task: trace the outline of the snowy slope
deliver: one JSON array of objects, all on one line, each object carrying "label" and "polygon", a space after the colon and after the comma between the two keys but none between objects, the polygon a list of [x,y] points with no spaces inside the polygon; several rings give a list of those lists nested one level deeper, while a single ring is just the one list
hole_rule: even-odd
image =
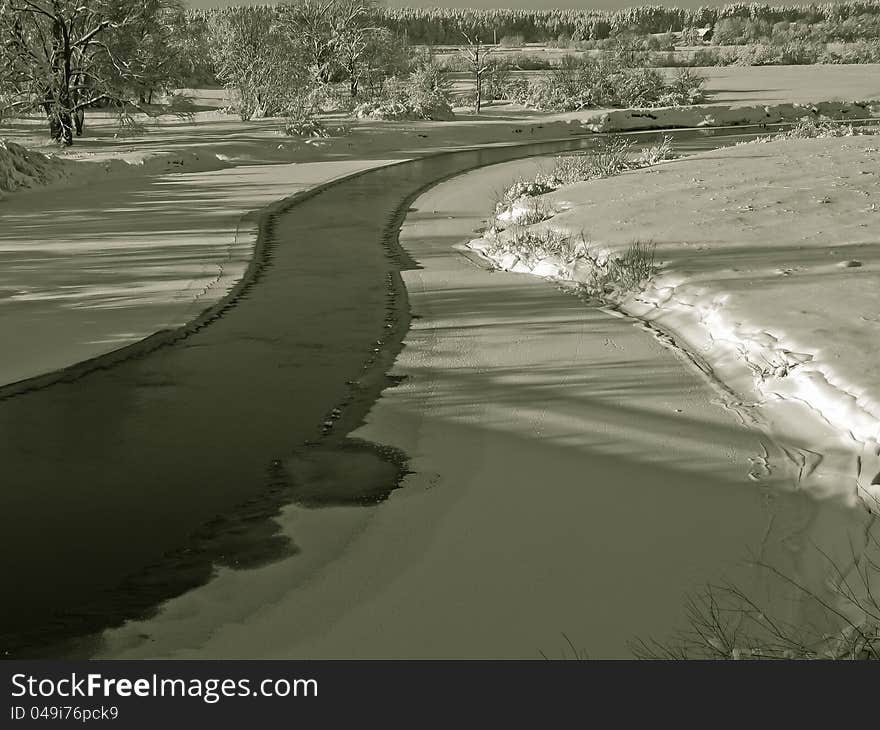
[{"label": "snowy slope", "polygon": [[[623,310],[674,335],[742,400],[748,410],[759,413],[774,436],[787,441],[791,464],[774,466],[792,469],[798,485],[819,495],[873,501],[880,497],[880,355],[880,244],[876,235],[880,226],[880,139],[870,136],[774,142],[705,153],[612,178],[570,185],[546,196],[547,206],[562,212],[532,228],[549,229],[576,237],[584,233],[592,250],[604,255],[619,254],[635,241],[654,242],[661,269],[642,291],[618,299]],[[535,273],[577,279],[588,272],[580,266],[559,267],[552,261],[531,262],[524,268]],[[504,268],[524,270],[523,262],[508,257],[497,262]]]}]

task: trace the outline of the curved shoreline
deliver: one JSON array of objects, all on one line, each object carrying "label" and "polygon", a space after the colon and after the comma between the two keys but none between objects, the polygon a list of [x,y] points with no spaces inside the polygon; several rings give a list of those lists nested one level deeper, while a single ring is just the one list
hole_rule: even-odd
[{"label": "curved shoreline", "polygon": [[[368,408],[370,399],[367,392],[361,392],[360,395],[358,408],[344,409],[341,417],[332,426],[333,430],[339,432],[346,432],[350,424],[353,428],[357,423],[351,423],[350,419],[354,417],[356,411],[365,403]],[[418,192],[414,193],[408,191],[401,201],[397,202],[394,208],[395,214],[391,221],[385,221],[382,231],[385,231],[383,240],[387,245],[388,239],[389,231],[393,232],[395,223],[400,221],[401,214],[405,212],[406,204],[418,196]],[[367,172],[378,173],[386,168],[381,168],[378,170],[365,171],[336,181],[326,186],[326,190],[332,189],[335,185],[361,177],[367,174]],[[309,198],[319,194],[315,190],[306,192],[301,198],[299,194],[295,195],[290,198],[280,202],[279,205],[296,200],[300,202],[304,202]],[[570,146],[577,146],[583,143],[583,140],[575,140],[568,139],[555,143],[537,143],[529,146],[541,147],[545,147],[549,144],[564,144]],[[266,226],[265,230],[268,237],[277,232],[273,226],[278,223],[278,218],[282,216],[279,212],[278,216],[273,217],[270,225],[269,217],[265,218]],[[470,167],[478,167],[482,164],[495,164],[494,155],[490,154],[487,151],[484,156],[485,161]],[[516,154],[523,145],[505,145],[505,147],[510,148],[509,152],[512,159],[520,156]],[[380,373],[375,367],[373,371],[382,383],[386,383],[384,371]],[[271,260],[271,253],[263,252],[263,265]],[[189,335],[204,329],[204,325],[200,325],[191,330],[184,338]],[[236,309],[232,304],[219,310],[217,314],[223,314],[223,311]],[[451,152],[453,153],[442,152],[435,156],[465,154],[460,152]],[[260,274],[263,269],[260,266],[255,273],[254,280],[258,279]],[[433,182],[425,183],[425,186],[430,187],[435,184],[437,179],[445,179],[442,175]],[[222,317],[215,316],[205,322],[211,322],[218,319],[222,320]],[[445,177],[455,176],[461,173],[452,171]],[[546,150],[534,152],[535,155],[546,154]],[[475,156],[479,157],[482,153],[479,151],[471,151]],[[421,161],[417,160],[412,162],[412,164],[418,165]],[[388,350],[387,346],[379,349],[384,351]],[[80,377],[85,377],[89,373],[82,373]],[[256,286],[254,293],[258,292],[260,288]],[[240,291],[239,296],[243,295],[245,291]],[[328,404],[324,402],[324,408],[326,409]],[[173,337],[169,342],[169,344],[174,341]],[[378,357],[382,359],[381,351]],[[349,398],[351,395],[351,391],[349,391]],[[210,327],[205,331],[210,331]],[[294,204],[291,202],[291,208]]]},{"label": "curved shoreline", "polygon": [[[610,130],[606,132],[581,131],[571,132],[569,137],[554,137],[526,142],[498,142],[430,152],[419,157],[394,161],[344,174],[288,196],[283,197],[266,206],[239,215],[239,224],[226,249],[232,251],[241,223],[250,219],[256,219],[256,237],[244,272],[222,297],[180,325],[171,329],[160,329],[130,344],[39,374],[0,385],[0,401],[11,398],[23,393],[44,388],[56,382],[71,382],[94,370],[106,368],[133,358],[139,357],[191,334],[218,316],[247,290],[251,282],[258,277],[265,237],[271,233],[272,218],[282,214],[295,204],[332,186],[367,173],[380,167],[399,165],[418,159],[427,159],[468,150],[527,147],[535,145],[561,143],[568,140],[620,135],[635,136],[651,136],[667,130],[676,133],[746,133],[750,128],[759,129],[765,125],[745,125],[666,127],[630,130]],[[786,127],[789,123],[767,124],[767,127]],[[200,293],[188,306],[193,306],[204,293]],[[213,287],[212,283],[206,287],[206,291]],[[41,191],[34,190],[27,193],[33,194]]]},{"label": "curved shoreline", "polygon": [[[759,446],[709,403],[705,386],[660,345],[625,322],[591,310],[535,278],[490,274],[472,266],[448,244],[475,223],[473,194],[458,179],[432,187],[408,218],[400,242],[422,266],[403,273],[417,317],[391,374],[402,381],[384,392],[355,437],[397,446],[410,456],[411,470],[398,490],[360,525],[350,544],[329,554],[325,568],[303,576],[293,558],[247,573],[225,572],[203,588],[168,603],[157,617],[106,632],[102,657],[451,658],[532,657],[553,653],[561,630],[592,655],[623,657],[620,644],[646,631],[659,636],[680,619],[685,590],[693,586],[695,565],[712,581],[721,562],[728,569],[747,542],[773,553],[780,546],[770,537],[835,518],[827,509],[820,515],[801,497],[778,497],[803,509],[765,525],[766,495],[745,479],[746,457]],[[290,505],[278,518],[287,535],[302,534],[303,521],[318,519]],[[465,216],[445,202],[457,196],[469,207]],[[306,536],[304,556],[317,541],[315,527]],[[724,454],[731,447],[738,453],[733,463]],[[638,374],[649,363],[652,379]]]},{"label": "curved shoreline", "polygon": [[[233,237],[233,244],[237,237],[242,223],[250,218],[257,218],[257,232],[247,266],[243,274],[227,291],[221,298],[201,311],[193,318],[176,328],[159,330],[136,342],[97,356],[80,361],[54,371],[22,380],[0,385],[0,401],[28,392],[45,388],[57,382],[72,382],[93,371],[109,367],[132,358],[143,356],[163,346],[184,338],[210,323],[238,301],[256,281],[268,262],[266,241],[271,236],[276,217],[282,215],[292,207],[340,183],[368,173],[377,168],[372,167],[335,178],[308,189],[278,200],[263,208],[245,213],[239,217],[239,224]],[[383,165],[383,167],[406,164],[408,159]]]},{"label": "curved shoreline", "polygon": [[[163,346],[185,338],[218,317],[238,300],[258,278],[267,261],[265,257],[266,239],[271,236],[275,219],[296,205],[337,185],[369,173],[377,169],[407,164],[419,159],[424,159],[497,146],[510,147],[526,147],[538,144],[558,144],[571,138],[556,138],[532,142],[512,143],[508,142],[432,152],[417,158],[402,159],[364,168],[355,172],[344,174],[279,199],[268,205],[242,214],[229,246],[232,247],[240,232],[241,224],[249,219],[256,219],[256,234],[248,263],[241,277],[217,300],[178,327],[158,330],[140,340],[102,354],[72,363],[64,367],[23,379],[0,385],[0,401],[28,392],[42,389],[58,382],[72,382],[93,371],[110,367],[121,362],[147,354]],[[214,287],[213,281],[207,288]],[[191,304],[197,303],[197,296]],[[218,278],[222,279],[222,271]]]},{"label": "curved shoreline", "polygon": [[[870,366],[870,352],[857,344],[871,339],[871,332],[857,326],[858,320],[870,321],[878,300],[870,282],[876,274],[876,251],[861,232],[873,207],[863,210],[862,201],[874,191],[870,183],[853,184],[848,170],[859,171],[865,155],[875,150],[874,136],[854,136],[839,139],[778,141],[771,145],[728,149],[724,156],[698,157],[656,165],[653,176],[639,171],[561,187],[541,198],[556,214],[529,228],[539,239],[547,231],[574,238],[587,220],[597,220],[591,254],[583,260],[568,260],[527,247],[518,249],[509,232],[499,231],[469,244],[497,268],[589,284],[594,260],[622,254],[628,240],[657,241],[657,254],[666,261],[642,290],[612,293],[610,305],[647,324],[674,346],[684,342],[689,355],[699,354],[700,368],[733,396],[731,403],[781,445],[784,453],[774,466],[791,474],[794,484],[822,498],[832,498],[876,512],[880,461],[875,369]],[[798,212],[810,223],[774,239],[778,216]],[[702,202],[683,204],[684,220],[668,215],[670,200],[690,193]],[[810,196],[834,189],[835,200],[820,198],[819,203],[839,203],[842,209],[832,214],[833,206],[817,206]],[[775,179],[780,188],[766,201],[756,191]],[[751,299],[780,310],[774,319],[748,303]],[[822,183],[810,185],[797,177],[801,164]],[[731,165],[728,176],[717,175],[717,161],[724,159]],[[824,289],[810,296],[809,285],[823,275]],[[715,227],[704,237],[690,227],[698,223]],[[823,333],[825,317],[842,335]],[[833,173],[825,173],[829,156],[836,160]],[[627,213],[634,204],[642,215]]]},{"label": "curved shoreline", "polygon": [[[266,283],[240,292],[236,304],[221,307],[209,326],[190,325],[184,337],[163,333],[170,340],[143,358],[132,357],[55,385],[26,391],[4,401],[0,413],[0,429],[17,436],[5,440],[3,463],[18,476],[4,495],[12,502],[2,509],[11,562],[16,551],[28,555],[28,563],[9,563],[10,576],[21,574],[20,604],[6,610],[27,607],[27,580],[38,594],[52,584],[51,571],[65,570],[65,580],[81,594],[93,583],[111,586],[125,575],[136,585],[164,586],[159,552],[178,547],[190,513],[197,513],[192,530],[220,515],[234,515],[244,499],[248,529],[274,549],[287,544],[261,532],[281,503],[310,496],[286,472],[314,463],[324,469],[326,448],[343,448],[345,439],[321,439],[321,421],[330,418],[331,434],[347,432],[388,381],[384,369],[389,333],[385,329],[386,346],[346,352],[344,362],[328,353],[316,364],[309,340],[300,349],[295,338],[300,330],[323,333],[329,328],[344,350],[347,330],[369,341],[365,316],[382,333],[389,289],[368,272],[397,268],[376,241],[387,243],[394,223],[361,192],[363,207],[348,205],[344,222],[329,208],[355,188],[380,191],[388,198],[406,191],[390,208],[396,210],[412,196],[412,176],[430,176],[414,187],[461,169],[522,156],[522,145],[502,149],[443,153],[435,160],[409,162],[409,176],[380,168],[291,199],[325,212],[265,218],[266,242],[295,235],[292,246],[266,246],[252,278]],[[347,290],[346,278],[361,287],[377,305],[375,318],[367,300],[351,302],[353,318],[341,310],[312,324],[306,305],[291,323],[284,302],[292,297],[317,306],[312,293],[337,310],[340,299],[331,287],[340,285],[349,300],[361,289]],[[319,259],[298,258],[313,235],[309,220],[318,225],[322,219],[369,238],[365,251],[373,269],[361,271],[346,233],[329,233]],[[201,549],[167,556],[180,576],[169,579],[188,581],[213,565],[213,553]],[[94,550],[108,539],[116,541],[117,549],[91,564],[66,567],[48,553],[52,545],[71,543],[63,559],[76,562],[78,554]],[[349,368],[329,393],[297,382],[293,372],[273,370],[293,356],[301,373],[313,372],[322,382]],[[208,533],[194,536],[230,561],[230,551],[249,550],[239,535],[230,546]],[[115,613],[123,594],[103,598],[95,588],[89,614]],[[342,385],[343,377],[358,377],[354,359],[371,367],[374,382]],[[281,410],[276,386],[299,393],[294,410]],[[538,145],[535,153],[579,147],[581,140]],[[385,236],[372,237],[356,211],[368,212]],[[361,502],[360,485],[347,485],[341,499]],[[328,264],[344,253],[349,265],[338,271]],[[147,559],[156,565],[144,576],[137,576],[137,568]],[[308,278],[292,289],[288,278],[293,271]],[[66,588],[55,581],[59,611]],[[253,367],[262,376],[254,381],[241,379]],[[63,618],[58,633],[40,639],[62,638],[67,621]],[[213,520],[222,532],[230,525],[227,517]],[[293,447],[296,464],[288,465],[283,458]],[[300,235],[288,232],[298,222],[307,227]],[[65,511],[82,515],[74,523],[64,517]],[[164,526],[160,533],[149,532],[151,521]],[[380,187],[393,176],[397,187]],[[42,531],[49,539],[32,545]],[[79,568],[90,572],[77,583]],[[202,495],[199,486],[209,484],[212,489]],[[276,275],[262,280],[259,274],[271,271]],[[223,357],[212,354],[222,345]],[[287,344],[272,344],[279,336]]]}]

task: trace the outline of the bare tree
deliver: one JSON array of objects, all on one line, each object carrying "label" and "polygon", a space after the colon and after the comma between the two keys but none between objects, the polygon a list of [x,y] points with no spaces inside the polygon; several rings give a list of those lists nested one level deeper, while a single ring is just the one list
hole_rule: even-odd
[{"label": "bare tree", "polygon": [[483,82],[485,75],[492,67],[490,58],[496,49],[492,46],[483,43],[476,32],[470,33],[460,28],[460,34],[466,39],[467,45],[459,49],[459,54],[467,61],[468,69],[474,78],[475,88],[475,97],[474,106],[476,115],[480,113],[482,104]]},{"label": "bare tree", "polygon": [[345,75],[349,80],[352,97],[356,95],[360,79],[362,60],[379,28],[370,25],[376,5],[375,0],[299,0],[278,6],[279,26],[291,42],[295,41],[304,47],[308,62],[316,79],[321,83],[328,83]]},{"label": "bare tree", "polygon": [[85,108],[99,103],[126,103],[125,91],[121,83],[123,79],[130,81],[138,75],[129,58],[121,57],[114,48],[113,38],[158,10],[162,0],[0,0],[0,96],[6,96],[10,113],[42,108],[48,117],[50,136],[66,145],[73,144],[74,129],[81,135]]},{"label": "bare tree", "polygon": [[[394,39],[390,32],[386,29],[370,26],[354,21],[340,29],[336,44],[336,53],[340,65],[348,78],[351,98],[357,96],[362,77],[368,69],[370,57],[378,55],[382,52],[382,46],[392,43]],[[361,20],[365,20],[365,16],[361,16]]]}]

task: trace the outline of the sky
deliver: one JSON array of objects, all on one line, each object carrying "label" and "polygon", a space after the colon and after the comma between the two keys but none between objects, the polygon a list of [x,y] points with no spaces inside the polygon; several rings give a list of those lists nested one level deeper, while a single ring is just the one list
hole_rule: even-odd
[{"label": "sky", "polygon": [[[674,0],[664,3],[658,0],[491,0],[387,0],[387,4],[391,6],[422,7],[460,7],[483,8],[574,8],[613,9],[643,5],[653,5],[662,4],[679,7],[719,6],[726,4],[732,0]],[[274,4],[274,0],[187,0],[188,4],[194,7],[214,7],[232,5],[253,5]]]}]

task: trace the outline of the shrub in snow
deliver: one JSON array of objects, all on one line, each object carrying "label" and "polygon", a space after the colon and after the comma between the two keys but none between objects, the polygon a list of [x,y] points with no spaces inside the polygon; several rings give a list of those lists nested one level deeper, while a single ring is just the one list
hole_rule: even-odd
[{"label": "shrub in snow", "polygon": [[418,118],[412,107],[402,102],[387,100],[377,100],[362,103],[355,108],[354,113],[357,118],[364,119],[393,120],[404,120]]},{"label": "shrub in snow", "polygon": [[449,102],[444,100],[436,99],[429,103],[417,106],[413,109],[418,118],[439,121],[449,121],[455,119],[455,115]]},{"label": "shrub in snow", "polygon": [[611,177],[625,171],[649,166],[674,157],[671,137],[665,136],[661,142],[650,147],[643,148],[638,156],[633,157],[632,144],[624,138],[614,137],[600,140],[595,150],[590,152],[567,155],[557,157],[550,177],[555,183],[556,187],[599,178]]},{"label": "shrub in snow", "polygon": [[648,107],[689,105],[702,101],[704,78],[689,69],[682,69],[668,81],[662,73],[655,69],[642,67],[625,54],[615,54],[595,60],[591,58],[573,59],[567,56],[560,65],[547,74],[532,78],[518,100],[534,108],[562,111],[572,111],[592,107]]},{"label": "shrub in snow", "polygon": [[784,140],[805,139],[849,137],[856,135],[872,135],[877,133],[877,128],[855,128],[851,125],[835,121],[829,118],[823,117],[816,119],[809,117],[803,117],[791,129],[774,134],[758,137],[752,140],[737,143],[737,145],[758,144]]},{"label": "shrub in snow", "polygon": [[625,68],[616,73],[608,74],[607,81],[609,88],[601,88],[604,93],[596,95],[595,104],[599,106],[646,107],[659,106],[663,105],[663,97],[669,95],[669,90],[662,73],[655,69],[649,68]]},{"label": "shrub in snow", "polygon": [[642,149],[641,153],[636,159],[634,164],[638,167],[650,166],[671,159],[675,157],[673,150],[672,138],[666,134],[661,142],[655,145]]},{"label": "shrub in snow", "polygon": [[429,58],[415,65],[408,78],[403,83],[402,90],[406,98],[398,99],[411,106],[417,117],[434,120],[449,120],[454,118],[451,106],[451,86],[444,70],[441,66]]},{"label": "shrub in snow", "polygon": [[592,155],[592,165],[595,177],[611,177],[632,167],[629,159],[632,149],[632,144],[624,138],[618,137],[612,137],[611,139],[601,139]]},{"label": "shrub in snow", "polygon": [[30,151],[16,143],[0,139],[0,191],[9,192],[52,182],[64,176],[64,162],[37,152]]},{"label": "shrub in snow", "polygon": [[507,205],[521,198],[538,196],[555,190],[558,186],[551,178],[539,173],[534,179],[530,180],[519,179],[513,182],[502,194],[501,203]]},{"label": "shrub in snow", "polygon": [[486,238],[488,244],[484,250],[485,255],[497,262],[522,262],[531,270],[550,259],[568,266],[580,261],[587,265],[580,267],[577,279],[579,293],[586,299],[597,301],[606,301],[624,296],[632,292],[641,290],[657,271],[655,255],[655,243],[636,241],[621,253],[604,253],[593,251],[583,235],[576,237],[568,233],[549,229],[530,229],[518,230],[512,233],[495,234]]},{"label": "shrub in snow", "polygon": [[384,84],[382,96],[363,102],[354,109],[355,116],[361,118],[387,120],[424,120],[447,121],[455,118],[451,105],[451,95],[448,83],[440,67],[432,62],[426,62],[417,66],[407,79],[390,79]]},{"label": "shrub in snow", "polygon": [[534,197],[524,196],[510,202],[498,201],[492,226],[494,230],[502,230],[506,225],[511,224],[523,226],[529,226],[547,220],[555,215],[556,211],[543,197]]},{"label": "shrub in snow", "polygon": [[588,180],[594,177],[592,161],[591,156],[587,154],[575,154],[556,157],[552,175],[552,177],[562,185],[571,184]]},{"label": "shrub in snow", "polygon": [[553,257],[564,263],[571,263],[586,255],[586,245],[582,237],[577,239],[567,233],[560,232],[553,229],[537,230],[519,230],[511,236],[500,236],[490,240],[490,245],[486,250],[486,254],[493,259],[500,259],[506,256],[512,255],[533,267],[549,257]]},{"label": "shrub in snow", "polygon": [[687,68],[680,68],[670,81],[666,83],[664,89],[657,99],[657,106],[687,106],[697,104],[704,101],[705,95],[703,88],[706,78]]},{"label": "shrub in snow", "polygon": [[530,107],[543,110],[566,111],[574,111],[593,106],[591,91],[589,88],[573,88],[567,84],[561,84],[551,76],[543,75],[529,79],[525,88],[518,90],[519,95],[516,100]]},{"label": "shrub in snow", "polygon": [[518,100],[522,95],[527,87],[527,81],[520,77],[515,77],[512,73],[514,66],[505,59],[490,59],[486,62],[488,67],[484,74],[482,90],[483,98],[488,101],[501,100]]},{"label": "shrub in snow", "polygon": [[568,184],[612,176],[639,165],[630,159],[632,154],[632,143],[621,137],[612,137],[598,140],[595,151],[557,157],[551,177],[559,184]]},{"label": "shrub in snow", "polygon": [[588,266],[581,269],[578,279],[578,289],[581,296],[587,300],[604,302],[624,297],[628,294],[642,290],[658,269],[655,260],[655,244],[638,241],[634,242],[621,254],[609,254],[605,255],[592,251],[582,238],[581,258],[588,262]]},{"label": "shrub in snow", "polygon": [[844,137],[853,136],[855,132],[853,127],[827,118],[813,119],[805,116],[793,128],[775,135],[774,139],[802,139]]},{"label": "shrub in snow", "polygon": [[283,130],[288,136],[292,136],[314,138],[326,138],[330,136],[329,132],[323,124],[318,120],[314,118],[307,118],[303,119],[288,119]]}]

